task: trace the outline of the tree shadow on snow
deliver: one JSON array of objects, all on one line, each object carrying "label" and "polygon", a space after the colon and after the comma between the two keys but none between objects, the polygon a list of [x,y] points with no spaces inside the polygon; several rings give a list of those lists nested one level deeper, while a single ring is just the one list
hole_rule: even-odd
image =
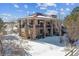
[{"label": "tree shadow on snow", "polygon": [[58,46],[62,47],[66,46],[64,44],[64,42],[60,43],[60,40],[58,36],[56,37],[57,36],[53,37],[47,37],[43,39],[39,39],[34,41],[42,44],[46,44],[46,43]]},{"label": "tree shadow on snow", "polygon": [[7,36],[4,36],[3,39],[10,40],[17,40],[19,39],[14,36],[9,36],[11,35]]},{"label": "tree shadow on snow", "polygon": [[[9,51],[9,52],[11,52],[12,54],[9,54],[9,56],[33,56],[27,51],[24,50],[24,48],[18,46],[20,46],[14,43],[15,44],[11,43],[10,45],[6,44],[6,43],[4,44],[3,42],[3,46],[5,46],[4,50],[5,50],[5,55],[4,56],[7,55],[6,53]],[[10,40],[10,41],[15,40],[18,41],[20,39],[14,36],[9,35],[9,36],[4,36],[2,38],[3,41],[2,42],[5,40]],[[8,50],[6,50],[6,47]],[[6,46],[5,45],[6,44]],[[7,46],[7,47],[6,46]]]}]

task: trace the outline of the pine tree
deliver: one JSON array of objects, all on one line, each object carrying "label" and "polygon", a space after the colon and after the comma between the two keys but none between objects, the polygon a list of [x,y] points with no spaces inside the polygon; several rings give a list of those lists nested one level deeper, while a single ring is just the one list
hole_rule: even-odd
[{"label": "pine tree", "polygon": [[0,33],[2,30],[2,28],[4,24],[3,20],[0,18]]},{"label": "pine tree", "polygon": [[73,9],[70,15],[67,16],[65,20],[65,26],[67,27],[69,36],[72,38],[70,39],[78,39],[79,37],[79,32],[78,34],[79,30],[79,7],[77,7]]}]

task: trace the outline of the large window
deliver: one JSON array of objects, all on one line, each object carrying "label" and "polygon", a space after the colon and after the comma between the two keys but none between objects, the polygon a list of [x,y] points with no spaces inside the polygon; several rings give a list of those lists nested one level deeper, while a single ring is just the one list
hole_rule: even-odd
[{"label": "large window", "polygon": [[42,29],[40,29],[40,34],[43,34],[44,32],[44,30]]},{"label": "large window", "polygon": [[51,27],[51,23],[50,22],[46,22],[46,27]]},{"label": "large window", "polygon": [[50,36],[51,34],[51,29],[47,29],[47,31],[46,36]]},{"label": "large window", "polygon": [[34,22],[32,21],[34,20],[30,20],[29,25],[29,27],[33,27]]},{"label": "large window", "polygon": [[38,20],[38,23],[39,27],[43,27],[44,25],[44,21],[42,20]]}]

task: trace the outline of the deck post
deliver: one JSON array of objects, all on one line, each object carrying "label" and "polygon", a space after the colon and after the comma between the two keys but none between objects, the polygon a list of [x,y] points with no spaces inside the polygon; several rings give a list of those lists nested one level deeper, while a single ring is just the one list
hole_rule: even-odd
[{"label": "deck post", "polygon": [[27,40],[28,35],[27,37],[28,31],[27,20],[29,19],[25,19],[25,37]]},{"label": "deck post", "polygon": [[21,36],[21,20],[19,20],[19,36]]},{"label": "deck post", "polygon": [[51,36],[53,36],[53,21],[51,19]]},{"label": "deck post", "polygon": [[46,20],[44,20],[44,37],[46,37]]},{"label": "deck post", "polygon": [[36,39],[36,27],[37,19],[32,19],[34,20],[33,29],[33,34],[32,35],[33,39]]}]

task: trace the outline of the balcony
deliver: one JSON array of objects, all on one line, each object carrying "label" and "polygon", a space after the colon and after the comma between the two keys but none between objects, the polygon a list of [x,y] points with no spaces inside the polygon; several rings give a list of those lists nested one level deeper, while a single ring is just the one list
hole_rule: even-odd
[{"label": "balcony", "polygon": [[43,28],[45,26],[43,24],[39,24],[35,26],[38,28],[39,27]]},{"label": "balcony", "polygon": [[49,24],[47,25],[45,26],[47,27],[51,27],[51,25]]},{"label": "balcony", "polygon": [[30,28],[33,28],[33,25],[29,25]]},{"label": "balcony", "polygon": [[51,28],[51,26],[52,25],[48,24],[47,23],[46,28]]}]

